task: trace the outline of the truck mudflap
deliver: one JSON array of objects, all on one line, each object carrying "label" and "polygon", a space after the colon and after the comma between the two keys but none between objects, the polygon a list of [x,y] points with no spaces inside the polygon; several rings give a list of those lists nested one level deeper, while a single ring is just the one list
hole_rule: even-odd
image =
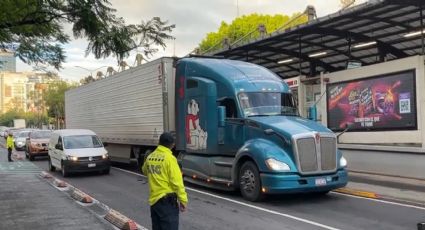
[{"label": "truck mudflap", "polygon": [[336,172],[337,173],[331,174],[312,176],[302,176],[295,174],[277,174],[261,173],[260,175],[262,183],[262,189],[264,193],[269,194],[279,194],[298,193],[321,192],[329,191],[338,188],[345,187],[348,181],[348,174],[345,169],[341,169]]}]

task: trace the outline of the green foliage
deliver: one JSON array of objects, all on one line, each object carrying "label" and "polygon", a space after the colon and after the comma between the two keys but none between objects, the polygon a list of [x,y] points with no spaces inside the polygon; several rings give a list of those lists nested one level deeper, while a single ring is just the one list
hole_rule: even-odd
[{"label": "green foliage", "polygon": [[12,110],[5,113],[0,116],[0,125],[5,126],[12,127],[13,125],[13,120],[16,119],[20,119],[24,117],[24,113],[19,111],[13,110]]},{"label": "green foliage", "polygon": [[64,117],[65,99],[65,92],[70,89],[74,88],[77,86],[74,84],[70,84],[64,81],[57,81],[49,84],[48,88],[44,96],[44,100],[46,105],[48,108],[48,116],[50,117],[54,117],[58,119],[63,119]]},{"label": "green foliage", "polygon": [[126,25],[123,18],[115,16],[116,10],[112,8],[108,0],[1,0],[0,5],[0,51],[11,44],[19,44],[15,54],[24,62],[30,64],[53,66],[57,69],[61,68],[61,64],[65,61],[65,55],[62,46],[70,41],[70,36],[64,32],[64,25],[71,24],[74,38],[86,38],[88,42],[86,54],[93,53],[96,58],[103,58],[113,55],[119,60],[128,57],[130,51],[140,47],[144,47],[144,55],[148,57],[158,50],[152,46],[156,45],[165,48],[164,40],[173,38],[169,34],[175,26],[169,25],[167,21],[161,21],[160,17],[155,17],[148,21],[137,24]]},{"label": "green foliage", "polygon": [[13,120],[16,119],[25,119],[27,128],[28,127],[36,127],[41,128],[42,124],[48,124],[48,119],[47,114],[36,113],[30,112],[26,113],[22,111],[12,110],[11,110],[0,116],[0,124],[1,126],[5,126],[12,127],[13,125]]},{"label": "green foliage", "polygon": [[[201,53],[206,51],[210,52],[222,49],[223,47],[223,40],[227,38],[230,45],[241,38],[240,42],[245,42],[251,39],[258,38],[260,34],[257,29],[260,24],[264,24],[266,28],[266,32],[269,34],[274,32],[292,20],[296,19],[287,25],[284,29],[298,25],[307,22],[307,16],[304,15],[302,16],[298,13],[290,17],[286,15],[260,15],[253,13],[255,14],[246,15],[239,17],[234,20],[229,24],[222,22],[217,32],[209,32],[199,45],[200,51]],[[294,19],[299,16],[300,18]]]}]

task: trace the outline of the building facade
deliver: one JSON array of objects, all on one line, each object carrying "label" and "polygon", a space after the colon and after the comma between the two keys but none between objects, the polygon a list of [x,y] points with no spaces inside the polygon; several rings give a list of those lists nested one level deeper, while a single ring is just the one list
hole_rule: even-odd
[{"label": "building facade", "polygon": [[5,71],[16,72],[16,59],[13,52],[0,52],[0,71]]},{"label": "building facade", "polygon": [[0,114],[3,114],[9,111],[14,110],[18,110],[26,112],[42,112],[46,109],[43,102],[43,97],[48,84],[51,80],[53,79],[46,74],[42,74],[30,72],[0,72]]}]

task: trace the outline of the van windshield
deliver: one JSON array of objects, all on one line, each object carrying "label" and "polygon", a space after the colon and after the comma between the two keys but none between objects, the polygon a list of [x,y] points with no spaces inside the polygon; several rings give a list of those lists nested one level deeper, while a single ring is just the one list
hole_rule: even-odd
[{"label": "van windshield", "polygon": [[248,93],[242,92],[244,93],[239,93],[238,97],[243,113],[246,117],[257,116],[274,116],[278,115],[293,116],[298,116],[298,112],[295,101],[292,94],[288,93],[266,92],[256,92]]},{"label": "van windshield", "polygon": [[64,144],[64,148],[67,149],[72,149],[91,148],[99,148],[104,146],[102,144],[98,137],[94,135],[77,135],[75,136],[67,136],[63,138]]}]

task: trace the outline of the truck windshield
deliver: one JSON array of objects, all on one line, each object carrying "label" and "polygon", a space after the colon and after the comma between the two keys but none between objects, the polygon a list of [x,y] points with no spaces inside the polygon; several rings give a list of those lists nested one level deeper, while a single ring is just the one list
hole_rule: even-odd
[{"label": "truck windshield", "polygon": [[274,116],[279,115],[294,116],[298,116],[298,111],[296,107],[294,99],[290,93],[263,92],[255,92],[251,93],[240,93],[238,96],[239,100],[243,113],[246,117],[255,116]]},{"label": "truck windshield", "polygon": [[76,136],[67,136],[63,138],[64,142],[64,145],[65,149],[72,149],[91,148],[98,148],[102,147],[102,144],[98,137],[93,135],[78,135]]}]

